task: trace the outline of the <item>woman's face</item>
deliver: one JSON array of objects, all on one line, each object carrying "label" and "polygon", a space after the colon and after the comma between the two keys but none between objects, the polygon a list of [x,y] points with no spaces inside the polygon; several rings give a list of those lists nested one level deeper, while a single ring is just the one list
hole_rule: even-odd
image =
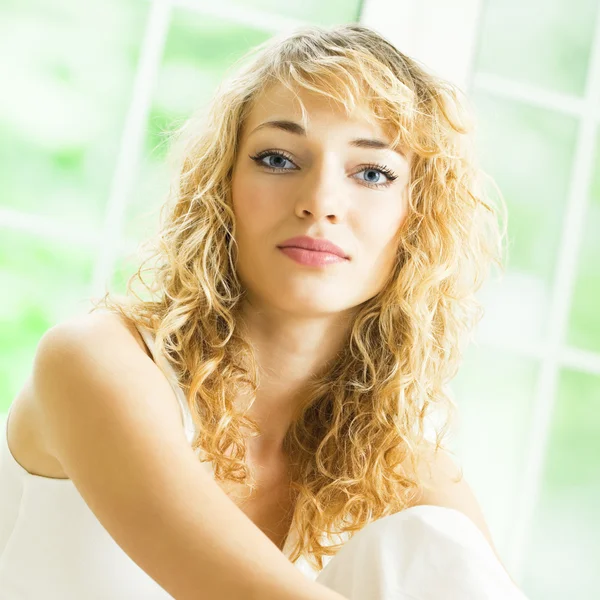
[{"label": "woman's face", "polygon": [[[342,107],[325,98],[302,90],[298,92],[308,112],[308,127],[305,133],[301,126],[301,112],[293,94],[280,83],[264,93],[256,103],[243,128],[232,180],[233,209],[236,216],[236,238],[239,250],[238,273],[252,303],[265,304],[302,316],[320,316],[352,308],[375,296],[381,289],[396,260],[397,233],[407,214],[407,191],[410,155],[352,140],[365,139],[386,142],[391,141],[366,111],[356,112],[347,118]],[[281,245],[295,236],[307,236],[331,241],[342,249],[346,258],[298,249],[282,249]],[[265,124],[272,121],[292,122],[277,126]]]}]

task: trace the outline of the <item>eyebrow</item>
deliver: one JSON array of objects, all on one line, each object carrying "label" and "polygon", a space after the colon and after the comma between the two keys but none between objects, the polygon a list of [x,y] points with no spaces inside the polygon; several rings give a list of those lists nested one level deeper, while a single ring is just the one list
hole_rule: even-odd
[{"label": "eyebrow", "polygon": [[[299,124],[295,122],[287,120],[273,120],[264,122],[251,131],[249,135],[263,128],[274,128],[298,135],[306,137],[306,130]],[[399,148],[395,148],[386,142],[377,139],[367,138],[359,138],[350,140],[349,145],[359,148],[374,149],[382,149],[391,150],[406,158],[406,156]]]}]

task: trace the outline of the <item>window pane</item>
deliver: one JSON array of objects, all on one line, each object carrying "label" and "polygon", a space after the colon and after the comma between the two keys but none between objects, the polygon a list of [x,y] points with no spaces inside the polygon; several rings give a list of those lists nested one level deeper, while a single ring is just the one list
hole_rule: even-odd
[{"label": "window pane", "polygon": [[133,265],[132,256],[123,254],[118,257],[116,261],[110,286],[110,290],[112,294],[125,294],[128,279],[135,273],[139,264]]},{"label": "window pane", "polygon": [[75,226],[95,227],[103,212],[110,186],[149,5],[145,0],[110,0],[85,3],[62,0],[27,0],[0,8],[0,56],[11,58],[0,62],[0,79],[3,91],[0,97],[0,185],[2,189],[0,204],[22,211],[54,216]]},{"label": "window pane", "polygon": [[261,9],[267,12],[300,20],[313,22],[317,24],[326,25],[357,21],[361,4],[361,0],[328,0],[324,2],[320,0],[311,0],[280,2],[273,0],[234,0],[237,4],[241,4],[245,8],[251,7]]},{"label": "window pane", "polygon": [[171,172],[163,160],[168,146],[166,134],[185,121],[193,112],[206,104],[223,76],[226,69],[250,48],[270,37],[267,32],[254,30],[231,22],[206,17],[189,11],[175,10],[168,36],[163,60],[150,113],[145,152],[140,169],[139,183],[133,193],[128,211],[126,231],[128,238],[135,240],[143,239],[157,227],[159,208],[166,198]]},{"label": "window pane", "polygon": [[[478,119],[477,141],[483,167],[496,181],[506,200],[508,207],[508,270],[506,278],[498,288],[494,284],[490,299],[497,291],[497,298],[489,304],[494,318],[488,320],[488,325],[495,327],[497,334],[519,341],[531,336],[538,338],[529,341],[541,341],[549,325],[546,312],[558,250],[557,243],[560,236],[573,158],[577,121],[569,116],[493,96],[477,91],[472,97]],[[515,319],[515,306],[520,307],[521,319]]]},{"label": "window pane", "polygon": [[554,2],[543,0],[489,0],[484,3],[480,36],[480,50],[475,70],[498,75],[527,84],[533,84],[555,91],[583,96],[595,24],[599,3],[595,0],[558,0]]},{"label": "window pane", "polygon": [[600,135],[597,142],[595,172],[588,209],[584,236],[581,250],[577,277],[574,292],[568,342],[571,345],[595,352],[600,352],[600,209]]},{"label": "window pane", "polygon": [[598,504],[600,496],[600,381],[599,377],[564,369],[561,376],[540,498],[534,514],[531,543],[523,586],[532,599],[561,600],[566,597],[586,599],[595,598],[600,587],[600,574],[598,567],[600,556],[600,519],[598,513]]},{"label": "window pane", "polygon": [[[457,435],[453,447],[459,457],[464,468],[465,479],[471,484],[483,508],[495,542],[500,554],[504,552],[508,541],[517,490],[530,423],[530,417],[538,368],[536,361],[483,347],[472,346],[466,351],[464,363],[451,386],[459,412]],[[505,556],[507,564],[510,558]]]},{"label": "window pane", "polygon": [[[127,250],[123,250],[118,256],[110,285],[110,290],[112,294],[125,295],[128,281],[138,271],[148,254],[145,250],[138,246],[138,248],[131,248]],[[133,283],[133,290],[139,297],[145,300],[152,300],[151,295],[145,287],[140,283],[137,276]],[[142,273],[142,278],[147,284],[151,284],[153,280],[153,273],[147,271],[155,264],[153,260],[143,264]]]},{"label": "window pane", "polygon": [[45,242],[18,232],[0,229],[0,288],[3,292],[0,298],[0,413],[5,412],[28,376],[37,344],[43,333],[61,320],[76,313],[85,312],[92,306],[87,302],[93,262],[93,258],[88,250],[54,242]]}]

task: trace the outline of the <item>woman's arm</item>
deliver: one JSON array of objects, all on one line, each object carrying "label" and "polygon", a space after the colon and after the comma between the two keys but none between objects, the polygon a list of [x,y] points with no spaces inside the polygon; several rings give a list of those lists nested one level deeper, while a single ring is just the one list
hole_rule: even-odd
[{"label": "woman's arm", "polygon": [[56,325],[42,337],[36,353],[32,378],[35,401],[46,426],[45,441],[94,514],[120,547],[146,572],[177,600],[343,600],[342,596],[304,576],[222,490],[199,461],[185,438],[178,405],[173,392],[160,370],[141,350],[131,335],[116,316],[91,313]]}]

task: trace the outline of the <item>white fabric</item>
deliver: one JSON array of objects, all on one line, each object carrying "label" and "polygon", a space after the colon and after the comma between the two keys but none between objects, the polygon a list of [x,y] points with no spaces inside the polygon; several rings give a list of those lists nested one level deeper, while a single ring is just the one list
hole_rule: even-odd
[{"label": "white fabric", "polygon": [[466,515],[456,510],[437,506],[424,505],[411,507],[373,522],[355,534],[317,576],[317,581],[335,590],[350,600],[527,600],[525,595],[515,586],[495,555],[483,534]]},{"label": "white fabric", "polygon": [[[165,600],[173,598],[138,566],[114,541],[92,513],[71,480],[42,477],[28,473],[12,456],[7,441],[8,410],[0,442],[0,600]],[[314,571],[302,556],[294,565],[309,578],[324,584],[351,600],[500,600],[524,600],[524,596],[515,589],[482,534],[468,518],[455,510],[430,506],[417,506],[384,518],[365,527],[350,540],[344,535],[335,537],[336,542],[347,541],[335,557],[326,557],[321,573]],[[154,356],[172,384],[182,410],[182,421],[191,444],[195,428],[182,391],[176,384],[175,374],[165,359]],[[284,554],[289,557],[295,534],[293,529],[283,549]],[[151,334],[140,328],[140,332],[154,355]],[[323,538],[324,543],[334,542]]]}]

